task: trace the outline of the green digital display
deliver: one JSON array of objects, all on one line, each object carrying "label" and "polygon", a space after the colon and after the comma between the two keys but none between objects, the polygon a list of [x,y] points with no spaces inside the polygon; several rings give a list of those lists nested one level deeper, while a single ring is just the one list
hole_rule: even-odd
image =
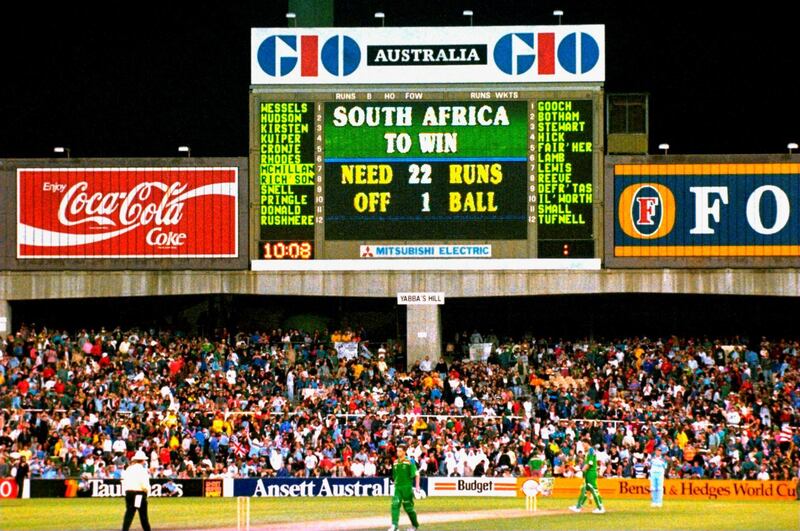
[{"label": "green digital display", "polygon": [[324,172],[325,240],[412,240],[527,239],[527,234],[528,108],[525,101],[381,102],[356,101],[324,103]]},{"label": "green digital display", "polygon": [[539,240],[591,240],[593,231],[593,109],[591,100],[538,100],[536,104],[536,155],[538,235]]},{"label": "green digital display", "polygon": [[260,248],[265,249],[264,244],[271,241],[314,240],[314,189],[315,183],[314,160],[314,107],[312,103],[298,102],[259,102],[259,117],[258,167]]}]

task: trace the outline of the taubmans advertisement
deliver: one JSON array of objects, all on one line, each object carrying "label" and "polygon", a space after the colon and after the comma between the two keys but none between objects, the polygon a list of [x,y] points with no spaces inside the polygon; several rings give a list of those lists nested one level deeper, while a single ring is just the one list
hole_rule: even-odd
[{"label": "taubmans advertisement", "polygon": [[[30,483],[30,498],[64,497],[69,498],[78,497],[82,498],[86,497],[95,498],[120,497],[124,495],[120,480],[106,479],[74,479],[44,480],[32,479]],[[176,479],[168,487],[169,479],[152,479],[149,495],[151,497],[198,497],[203,496],[204,492],[203,486],[204,480],[200,479]]]}]

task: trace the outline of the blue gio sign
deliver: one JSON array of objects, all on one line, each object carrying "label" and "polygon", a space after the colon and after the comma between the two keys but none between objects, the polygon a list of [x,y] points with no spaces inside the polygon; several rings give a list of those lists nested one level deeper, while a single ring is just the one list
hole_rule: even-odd
[{"label": "blue gio sign", "polygon": [[253,84],[367,84],[408,83],[410,79],[417,83],[502,82],[559,82],[570,81],[603,82],[605,75],[604,26],[587,26],[430,28],[290,28],[253,29],[251,35],[251,67]]},{"label": "blue gio sign", "polygon": [[[234,480],[233,496],[260,497],[351,497],[374,496],[392,496],[395,488],[389,478],[256,478]],[[427,490],[427,479],[421,478],[421,488]]]},{"label": "blue gio sign", "polygon": [[258,64],[267,75],[275,77],[284,77],[294,72],[299,62],[299,74],[304,77],[318,77],[320,64],[329,75],[336,76],[347,76],[355,71],[361,60],[361,51],[355,40],[345,35],[335,35],[325,40],[320,50],[318,35],[272,35],[263,40],[257,51]]},{"label": "blue gio sign", "polygon": [[556,63],[565,71],[571,74],[584,74],[590,72],[598,63],[600,56],[600,46],[592,35],[582,32],[571,33],[560,39],[556,53],[555,32],[541,32],[537,34],[530,32],[528,33],[508,33],[498,40],[493,53],[495,63],[502,72],[511,75],[520,75],[528,73],[537,61],[537,73],[541,75],[555,75]]},{"label": "blue gio sign", "polygon": [[614,234],[614,257],[741,256],[800,256],[800,164],[782,164],[728,164],[616,165],[614,180],[615,215]]}]

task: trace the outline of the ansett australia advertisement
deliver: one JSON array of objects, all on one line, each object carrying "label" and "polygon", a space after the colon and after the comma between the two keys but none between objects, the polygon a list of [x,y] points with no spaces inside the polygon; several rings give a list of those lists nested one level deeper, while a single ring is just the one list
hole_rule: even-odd
[{"label": "ansett australia advertisement", "polygon": [[[238,479],[233,482],[233,496],[272,497],[351,497],[374,496],[392,496],[394,492],[394,485],[389,478],[262,478],[258,479]],[[420,487],[426,490],[426,481],[423,477]]]}]

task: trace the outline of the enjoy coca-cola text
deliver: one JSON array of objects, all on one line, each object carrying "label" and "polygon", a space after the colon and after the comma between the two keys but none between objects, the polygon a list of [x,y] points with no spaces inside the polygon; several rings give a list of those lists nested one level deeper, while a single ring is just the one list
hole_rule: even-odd
[{"label": "enjoy coca-cola text", "polygon": [[[61,200],[58,211],[58,220],[62,225],[71,226],[88,223],[111,227],[127,227],[133,225],[175,225],[182,219],[184,202],[183,195],[189,185],[176,182],[169,185],[159,182],[145,182],[137,184],[128,192],[92,193],[87,192],[89,182],[81,181],[69,188]],[[154,190],[160,190],[162,194],[159,199]]]}]

